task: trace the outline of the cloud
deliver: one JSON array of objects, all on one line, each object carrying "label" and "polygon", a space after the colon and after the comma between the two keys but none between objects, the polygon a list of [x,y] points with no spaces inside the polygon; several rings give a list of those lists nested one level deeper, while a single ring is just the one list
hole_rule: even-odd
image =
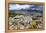
[{"label": "cloud", "polygon": [[9,6],[9,10],[17,10],[26,9],[30,7],[33,7],[35,5],[31,5],[25,4],[26,5],[14,4],[10,4]]},{"label": "cloud", "polygon": [[43,7],[44,6],[40,5],[36,7],[36,10],[38,10],[42,11]]}]

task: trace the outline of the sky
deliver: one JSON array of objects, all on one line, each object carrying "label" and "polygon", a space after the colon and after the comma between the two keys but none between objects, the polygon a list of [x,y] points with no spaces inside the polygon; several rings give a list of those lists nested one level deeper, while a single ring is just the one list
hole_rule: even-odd
[{"label": "sky", "polygon": [[[9,6],[9,10],[16,10],[27,9],[31,7],[34,7],[34,8],[31,9],[35,9],[35,7],[35,5],[30,5],[26,4],[22,5],[18,4],[10,4]],[[42,5],[40,5],[36,7],[36,10],[41,10],[42,9]]]},{"label": "sky", "polygon": [[30,7],[33,7],[35,5],[26,5],[28,4],[24,5],[14,4],[15,5],[12,4],[8,6],[11,7],[8,9],[13,10],[17,10],[26,9]]},{"label": "sky", "polygon": [[[10,4],[9,6],[9,10],[19,10],[23,9],[24,10],[30,10],[28,11],[14,11],[17,13],[28,14],[34,13],[39,14],[42,14],[40,12],[42,12],[43,8],[43,6],[42,5],[38,5],[28,4]],[[37,13],[34,11],[31,12],[31,10],[37,10],[38,12],[39,13]],[[15,12],[13,11],[12,11],[10,12]]]}]

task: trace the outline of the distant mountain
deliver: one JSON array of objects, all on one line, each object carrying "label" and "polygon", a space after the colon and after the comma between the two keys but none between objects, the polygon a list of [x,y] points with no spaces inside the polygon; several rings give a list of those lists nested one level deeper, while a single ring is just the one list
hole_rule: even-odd
[{"label": "distant mountain", "polygon": [[25,10],[26,11],[22,10],[10,10],[10,13],[15,13],[26,14],[42,14],[42,11],[30,10],[31,11]]},{"label": "distant mountain", "polygon": [[15,13],[26,14],[42,14],[43,12],[42,8],[43,10],[43,6],[41,5],[33,5],[29,4],[31,5],[27,4],[15,4],[13,5],[8,6],[11,7],[9,9],[10,13]]}]

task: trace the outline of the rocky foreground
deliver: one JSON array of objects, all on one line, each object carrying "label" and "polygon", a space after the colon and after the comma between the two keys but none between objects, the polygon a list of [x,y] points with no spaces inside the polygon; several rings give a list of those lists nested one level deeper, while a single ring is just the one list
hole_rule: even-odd
[{"label": "rocky foreground", "polygon": [[[13,17],[9,17],[9,28],[10,30],[17,29],[33,29],[31,28],[35,29],[33,28],[37,29],[35,28],[39,29],[37,28],[42,28],[42,24],[43,25],[41,21],[42,20],[41,17],[38,21],[36,18],[35,22],[32,17],[33,16],[27,15],[17,15]],[[40,21],[40,19],[41,19],[41,20]]]}]

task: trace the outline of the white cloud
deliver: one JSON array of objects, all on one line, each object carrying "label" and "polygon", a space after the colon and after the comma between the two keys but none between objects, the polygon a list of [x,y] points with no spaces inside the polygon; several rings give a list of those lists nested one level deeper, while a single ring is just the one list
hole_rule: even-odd
[{"label": "white cloud", "polygon": [[25,5],[14,4],[10,4],[9,7],[10,7],[9,10],[15,10],[26,9],[30,7],[33,7],[35,5],[29,5],[25,4]]}]

